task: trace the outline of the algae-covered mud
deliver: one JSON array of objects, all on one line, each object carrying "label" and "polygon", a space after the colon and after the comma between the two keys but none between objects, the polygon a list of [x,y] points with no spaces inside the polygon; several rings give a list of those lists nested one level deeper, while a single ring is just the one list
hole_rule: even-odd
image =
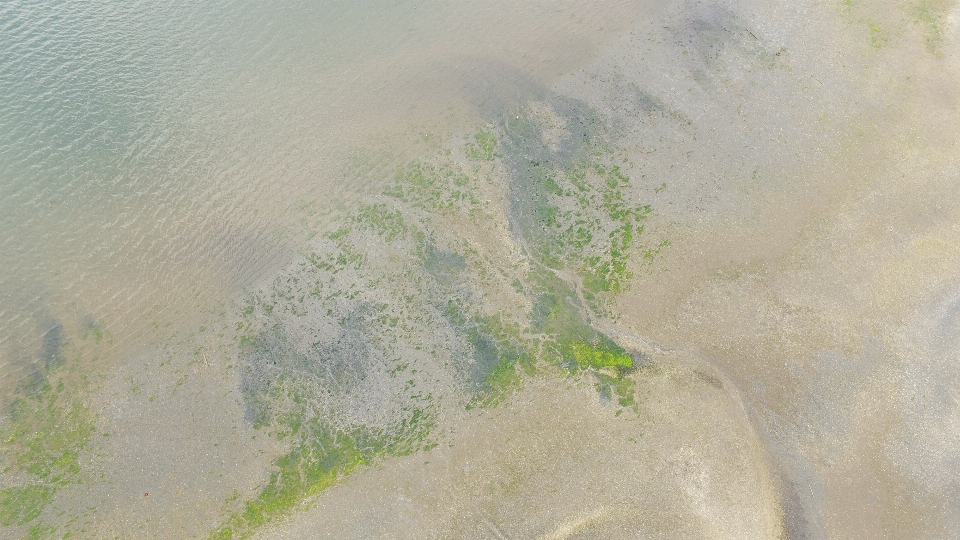
[{"label": "algae-covered mud", "polygon": [[960,10],[954,1],[720,2],[384,3],[362,8],[335,2],[258,5],[230,1],[171,12],[141,6],[57,5],[47,15],[27,3],[0,8],[3,41],[0,155],[0,318],[0,538],[951,538],[960,535],[960,343],[956,318],[960,279]]}]

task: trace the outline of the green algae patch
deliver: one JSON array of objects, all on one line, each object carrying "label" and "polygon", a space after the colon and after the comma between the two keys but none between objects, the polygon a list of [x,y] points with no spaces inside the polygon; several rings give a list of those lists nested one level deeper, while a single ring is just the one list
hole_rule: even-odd
[{"label": "green algae patch", "polygon": [[626,351],[610,338],[592,327],[584,321],[582,307],[568,284],[550,271],[535,273],[533,281],[539,295],[534,307],[535,312],[532,317],[536,328],[543,333],[546,346],[545,360],[558,365],[572,373],[588,370],[601,381],[602,395],[615,394],[622,406],[634,404],[634,383],[627,375],[635,369],[633,358]]},{"label": "green algae patch", "polygon": [[47,385],[36,397],[25,397],[14,402],[11,415],[12,425],[2,432],[4,446],[13,458],[14,464],[40,480],[60,484],[66,481],[69,476],[79,472],[78,453],[92,436],[94,429],[88,410],[78,401],[62,395],[63,387],[59,385],[57,391]]},{"label": "green algae patch", "polygon": [[[532,258],[539,264],[526,278],[532,298],[531,326],[542,335],[544,345],[542,358],[573,373],[589,370],[597,380],[601,395],[614,398],[623,406],[634,405],[635,382],[626,375],[634,369],[633,358],[610,338],[594,329],[589,322],[594,313],[604,313],[604,299],[623,291],[631,276],[629,262],[635,250],[636,237],[644,232],[643,223],[652,212],[651,205],[629,203],[630,179],[619,165],[609,164],[595,145],[588,145],[571,151],[572,156],[552,155],[543,146],[516,138],[504,147],[543,155],[539,160],[514,160],[518,184],[514,223],[526,240]],[[536,136],[536,128],[528,125],[516,130],[527,139]],[[571,268],[580,279],[579,286],[563,277]]]},{"label": "green algae patch", "polygon": [[531,273],[530,278],[534,299],[532,303],[533,311],[531,318],[534,329],[543,334],[558,345],[566,358],[571,360],[572,356],[568,344],[581,342],[596,343],[604,340],[600,333],[586,323],[584,309],[571,285],[550,270],[540,270]]},{"label": "green algae patch", "polygon": [[0,525],[6,526],[15,525],[22,525],[38,518],[43,510],[50,502],[55,491],[53,487],[38,485],[29,485],[22,487],[7,488],[0,490]]},{"label": "green algae patch", "polygon": [[[545,143],[537,120],[516,116],[504,130],[478,132],[465,145],[468,168],[454,161],[451,150],[400,165],[387,188],[344,218],[336,232],[317,237],[310,250],[240,307],[237,332],[246,420],[290,449],[272,463],[271,475],[257,494],[246,501],[230,501],[226,516],[210,538],[243,538],[288,513],[358,469],[385,458],[429,450],[439,404],[493,408],[522,387],[524,379],[547,367],[566,375],[594,377],[599,393],[625,406],[634,405],[633,357],[591,324],[609,297],[627,288],[631,261],[651,206],[633,202],[637,192],[622,162],[604,149],[600,117],[576,103],[567,103],[571,136],[554,145]],[[489,250],[491,219],[505,237],[512,233],[519,249],[509,265],[503,265],[502,245]],[[489,211],[492,189],[502,189],[502,172],[510,174],[506,215]]]},{"label": "green algae patch", "polygon": [[888,41],[886,33],[882,31],[879,25],[874,23],[868,23],[870,43],[873,48],[880,49],[886,45]]},{"label": "green algae patch", "polygon": [[630,407],[636,409],[637,404],[635,396],[636,392],[636,383],[633,378],[628,377],[623,373],[612,374],[601,372],[594,374],[598,382],[596,386],[599,393],[604,399],[616,399],[617,403],[622,407]]},{"label": "green algae patch", "polygon": [[[41,524],[32,525],[28,530],[26,536],[22,537],[21,540],[40,540],[54,537],[56,530],[54,526],[45,525],[41,523]],[[70,532],[60,537],[65,539],[71,537]]]},{"label": "green algae patch", "polygon": [[590,368],[599,369],[607,367],[611,367],[619,369],[628,369],[633,367],[633,359],[618,347],[616,348],[621,350],[602,350],[585,343],[573,343],[568,346],[572,355],[578,364],[583,368]]},{"label": "green algae patch", "polygon": [[423,160],[411,162],[400,168],[391,184],[384,189],[383,195],[397,200],[414,208],[443,215],[455,211],[470,213],[481,204],[475,193],[476,177],[443,156],[438,156],[435,161]]},{"label": "green algae patch", "polygon": [[563,123],[569,128],[565,136],[551,144],[546,141],[558,137],[547,133],[535,111],[515,116],[508,122],[502,143],[505,164],[511,172],[510,213],[512,224],[524,239],[530,256],[546,267],[556,270],[571,269],[579,277],[584,300],[594,312],[606,314],[607,299],[625,290],[632,276],[631,261],[637,249],[637,239],[644,231],[644,221],[654,212],[650,204],[636,204],[636,188],[627,171],[607,148],[605,128],[597,113],[582,103],[566,102],[561,100],[551,106],[558,115],[567,115]]},{"label": "green algae patch", "polygon": [[[607,244],[598,254],[591,255],[584,253],[584,264],[578,269],[585,289],[591,293],[613,293],[620,292],[632,275],[627,269],[635,237],[643,232],[643,222],[652,212],[651,206],[628,204],[623,189],[630,185],[630,180],[617,165],[607,167],[594,162],[591,167],[593,172],[598,178],[600,204],[606,228],[598,227],[596,219],[591,223],[581,215],[576,223],[570,226],[561,234],[562,242],[576,249],[585,249],[595,236],[604,237]],[[581,164],[575,174],[583,176],[586,165]]]},{"label": "green algae patch", "polygon": [[356,215],[354,221],[359,224],[367,227],[387,242],[391,242],[403,234],[407,231],[407,227],[399,211],[389,209],[383,204],[376,204],[362,207]]},{"label": "green algae patch", "polygon": [[43,374],[44,382],[38,386],[25,389],[12,404],[5,426],[0,432],[0,471],[19,479],[19,485],[0,489],[0,525],[5,526],[28,524],[38,519],[61,487],[77,482],[76,477],[80,470],[79,455],[95,433],[94,416],[81,400],[80,391],[84,385],[61,364]]},{"label": "green algae patch", "polygon": [[490,161],[497,157],[496,151],[498,146],[497,138],[492,132],[486,131],[480,131],[474,135],[473,141],[466,143],[465,148],[466,156],[470,159],[480,161]]},{"label": "green algae patch", "polygon": [[928,52],[938,57],[943,55],[942,49],[947,39],[948,22],[947,15],[953,3],[945,0],[923,0],[913,5],[911,9],[915,24],[919,26],[923,35],[924,45]]},{"label": "green algae patch", "polygon": [[361,427],[350,429],[336,428],[317,418],[306,419],[298,413],[285,415],[279,423],[296,442],[290,452],[273,461],[274,469],[266,485],[254,499],[246,502],[241,509],[227,518],[223,525],[210,534],[210,539],[229,539],[248,538],[262,526],[293,511],[306,499],[323,491],[359,467],[385,457],[408,455],[423,448],[429,448],[426,438],[434,423],[432,413],[425,408],[417,408],[387,431]]},{"label": "green algae patch", "polygon": [[477,391],[470,406],[493,406],[521,387],[521,372],[531,376],[536,372],[535,357],[532,353],[530,343],[520,335],[520,327],[507,327],[500,320],[487,317],[474,317],[470,326],[463,330],[472,347],[476,373],[475,377],[479,382]]},{"label": "green algae patch", "polygon": [[[274,439],[288,446],[289,450],[273,462],[269,478],[257,494],[246,501],[230,501],[226,516],[210,538],[246,538],[271,521],[290,513],[307,500],[365,465],[387,457],[408,455],[434,445],[427,438],[434,427],[435,407],[424,367],[429,349],[446,348],[446,343],[433,343],[431,301],[445,283],[454,283],[467,264],[462,256],[430,246],[410,202],[398,200],[362,206],[347,219],[348,225],[318,239],[313,249],[240,307],[237,327],[242,395],[246,404],[245,420]],[[407,170],[405,190],[432,189],[436,184],[434,168],[416,165]],[[389,263],[383,253],[395,255]]]},{"label": "green algae patch", "polygon": [[519,389],[521,385],[521,377],[516,360],[505,356],[492,368],[484,379],[483,390],[478,395],[467,407],[468,409],[476,406],[484,407],[497,405],[511,393]]}]

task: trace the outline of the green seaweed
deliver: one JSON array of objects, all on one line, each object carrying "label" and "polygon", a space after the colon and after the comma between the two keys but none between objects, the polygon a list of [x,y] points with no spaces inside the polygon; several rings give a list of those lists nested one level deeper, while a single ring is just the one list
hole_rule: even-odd
[{"label": "green seaweed", "polygon": [[496,151],[498,144],[496,136],[492,132],[486,131],[480,131],[474,135],[474,140],[465,144],[465,152],[467,157],[474,160],[483,161],[491,161],[497,156]]},{"label": "green seaweed", "polygon": [[[56,532],[56,527],[51,526],[40,523],[31,526],[28,530],[27,534],[20,540],[39,540],[49,538],[53,538]],[[61,536],[64,539],[71,537],[70,532]]]},{"label": "green seaweed", "polygon": [[[534,304],[533,325],[542,333],[550,346],[546,360],[560,365],[572,371],[589,370],[600,376],[600,370],[611,369],[619,380],[629,380],[624,376],[634,369],[633,358],[614,341],[585,322],[579,302],[568,284],[550,271],[542,271],[532,275],[538,296]],[[633,384],[622,382],[612,387],[622,401],[633,403]]]},{"label": "green seaweed", "polygon": [[350,429],[335,428],[328,422],[315,417],[306,417],[300,412],[280,416],[279,425],[296,441],[290,451],[274,461],[274,469],[267,483],[253,500],[247,501],[241,509],[226,518],[223,524],[210,534],[210,539],[237,539],[250,537],[257,529],[281,516],[287,515],[305,499],[333,485],[341,478],[363,465],[388,456],[404,456],[429,446],[426,438],[435,423],[431,411],[423,408],[416,408],[388,431],[361,427]]},{"label": "green seaweed", "polygon": [[512,222],[523,237],[531,256],[548,268],[557,270],[571,268],[580,276],[584,298],[594,312],[604,312],[605,299],[624,290],[632,275],[629,268],[637,237],[644,232],[643,223],[652,212],[651,205],[631,203],[629,193],[631,179],[612,159],[602,142],[602,129],[596,126],[594,115],[581,105],[572,115],[568,125],[590,125],[578,133],[572,133],[566,150],[555,151],[547,147],[535,122],[519,114],[509,122],[503,146],[506,160],[513,170]]},{"label": "green seaweed", "polygon": [[465,335],[473,351],[475,378],[477,382],[477,392],[470,406],[491,406],[499,403],[512,392],[520,387],[521,371],[531,376],[536,372],[535,359],[530,342],[520,335],[520,328],[505,326],[500,318],[474,316],[468,324],[461,325],[461,330]]},{"label": "green seaweed", "polygon": [[[620,403],[634,403],[632,379],[625,376],[633,367],[633,358],[611,339],[594,329],[588,322],[590,311],[602,311],[601,294],[615,294],[622,291],[631,276],[628,267],[636,236],[643,232],[643,222],[653,210],[650,206],[629,203],[626,191],[632,181],[618,165],[604,163],[603,152],[593,141],[600,137],[596,131],[583,132],[567,155],[559,155],[546,149],[539,140],[540,134],[532,122],[517,117],[509,127],[508,141],[504,144],[508,162],[512,162],[516,184],[512,222],[523,238],[531,256],[539,266],[528,275],[533,307],[531,321],[534,329],[542,335],[545,343],[543,359],[560,365],[571,371],[590,370],[598,377],[612,377],[616,384],[604,383],[607,389],[617,394]],[[560,273],[572,267],[580,277],[582,298]],[[600,370],[611,370],[616,376],[604,374]]]},{"label": "green seaweed", "polygon": [[82,381],[76,381],[69,370],[62,369],[62,364],[45,373],[46,381],[37,388],[26,389],[11,405],[7,424],[0,432],[0,453],[3,473],[19,473],[21,484],[0,490],[0,526],[23,525],[37,520],[59,489],[74,482],[80,470],[79,456],[95,432],[92,414],[81,401]]},{"label": "green seaweed", "polygon": [[22,525],[36,519],[50,502],[55,491],[53,487],[38,485],[29,485],[25,486],[8,488],[0,490],[0,525],[6,526],[15,525]]},{"label": "green seaweed", "polygon": [[868,23],[869,34],[871,46],[876,49],[880,49],[887,44],[887,38],[885,34],[881,29],[878,24],[872,23]]},{"label": "green seaweed", "polygon": [[[226,517],[210,538],[246,538],[265,524],[292,511],[301,501],[326,489],[358,467],[384,457],[406,455],[432,446],[427,439],[435,421],[430,399],[408,384],[402,388],[410,404],[390,412],[391,423],[377,428],[357,420],[345,420],[337,404],[324,398],[330,388],[343,395],[355,391],[371,349],[387,352],[400,340],[409,343],[408,329],[420,323],[420,305],[409,291],[387,288],[377,302],[359,295],[360,290],[376,286],[364,284],[365,268],[355,262],[363,260],[370,238],[358,235],[372,231],[381,243],[396,242],[402,235],[416,242],[399,244],[402,250],[425,241],[407,211],[407,205],[364,205],[349,219],[352,227],[339,229],[331,243],[323,243],[289,274],[276,279],[269,289],[249,302],[258,308],[245,312],[237,330],[243,366],[241,387],[247,407],[246,419],[278,441],[289,445],[289,451],[274,461],[272,474],[258,494]],[[314,343],[312,350],[299,349],[285,326],[308,312],[308,303],[319,313],[323,313],[332,333],[326,341]],[[461,257],[434,249],[422,255],[437,276],[458,273],[465,263]],[[408,368],[399,357],[389,375],[413,376],[417,370]],[[381,283],[393,278],[378,276]],[[341,272],[351,266],[356,272]]]},{"label": "green seaweed", "polygon": [[607,367],[611,367],[621,369],[628,369],[633,367],[633,360],[631,356],[627,355],[623,349],[618,346],[608,346],[605,348],[598,348],[590,344],[581,342],[572,342],[567,345],[570,353],[582,369],[590,368],[599,369]]},{"label": "green seaweed", "polygon": [[475,179],[449,158],[439,157],[437,163],[426,161],[414,161],[400,168],[391,184],[384,189],[383,195],[396,199],[415,208],[443,214],[455,210],[473,211],[481,204],[474,191]]},{"label": "green seaweed", "polygon": [[936,56],[942,56],[942,47],[946,41],[947,19],[946,15],[950,6],[950,2],[943,0],[922,0],[911,7],[915,23],[921,27],[925,47],[928,52]]},{"label": "green seaweed", "polygon": [[362,207],[353,218],[356,223],[367,227],[381,237],[387,242],[391,242],[406,232],[407,228],[399,210],[390,210],[383,204],[375,204]]},{"label": "green seaweed", "polygon": [[[601,395],[615,396],[622,407],[634,405],[633,358],[621,347],[590,324],[606,298],[624,290],[630,277],[629,264],[651,206],[631,203],[631,180],[603,147],[601,124],[596,115],[573,102],[564,111],[575,116],[571,136],[556,149],[546,147],[536,123],[521,115],[509,120],[502,136],[483,130],[466,143],[467,158],[477,162],[501,159],[511,174],[509,225],[520,237],[531,267],[525,274],[510,273],[455,241],[440,242],[432,231],[476,214],[478,173],[490,169],[477,163],[469,173],[445,153],[401,166],[377,203],[362,206],[290,275],[276,281],[264,297],[252,302],[236,329],[245,366],[243,389],[249,422],[290,446],[288,452],[274,461],[272,474],[259,493],[229,514],[210,538],[245,538],[265,524],[294,510],[303,500],[331,486],[356,469],[384,457],[410,454],[433,446],[426,440],[434,426],[430,397],[416,387],[417,360],[399,356],[382,372],[412,405],[389,410],[389,428],[344,421],[335,407],[315,397],[333,385],[337,392],[354,392],[370,348],[388,356],[390,351],[413,350],[436,356],[438,344],[447,343],[461,353],[458,365],[468,392],[467,407],[495,406],[521,386],[524,374],[534,375],[540,362],[554,365],[569,373],[587,372],[595,378]],[[526,315],[496,313],[471,277],[503,276],[502,286],[528,297],[533,309]],[[319,339],[308,352],[292,344],[283,327],[286,315],[323,314],[336,339]],[[373,236],[373,243],[391,243],[409,256],[395,275],[374,274],[363,265]],[[429,342],[416,330],[437,323],[450,341]],[[377,298],[364,297],[364,290],[377,290]]]},{"label": "green seaweed", "polygon": [[601,395],[608,399],[613,399],[616,395],[617,403],[623,407],[631,407],[636,408],[635,390],[636,382],[632,378],[625,376],[625,372],[619,372],[614,375],[608,373],[600,372],[594,374],[598,381],[597,388]]}]

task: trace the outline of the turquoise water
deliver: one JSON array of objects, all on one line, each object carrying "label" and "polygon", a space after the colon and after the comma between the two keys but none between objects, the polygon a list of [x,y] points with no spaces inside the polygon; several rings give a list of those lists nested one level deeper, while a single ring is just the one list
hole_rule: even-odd
[{"label": "turquoise water", "polygon": [[768,4],[757,2],[449,2],[205,2],[199,3],[6,2],[0,14],[0,538],[757,538],[952,537],[959,530],[955,475],[960,468],[955,327],[960,255],[957,140],[960,57],[956,3],[945,1]]}]

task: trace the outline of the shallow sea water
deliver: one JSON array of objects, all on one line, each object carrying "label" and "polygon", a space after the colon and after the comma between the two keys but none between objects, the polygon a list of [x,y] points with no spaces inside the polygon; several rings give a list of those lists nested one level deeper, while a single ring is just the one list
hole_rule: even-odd
[{"label": "shallow sea water", "polygon": [[957,317],[960,286],[960,8],[950,0],[762,3],[754,1],[454,2],[217,2],[194,5],[8,2],[0,11],[0,538],[847,538],[951,538],[960,534],[960,410]]}]

